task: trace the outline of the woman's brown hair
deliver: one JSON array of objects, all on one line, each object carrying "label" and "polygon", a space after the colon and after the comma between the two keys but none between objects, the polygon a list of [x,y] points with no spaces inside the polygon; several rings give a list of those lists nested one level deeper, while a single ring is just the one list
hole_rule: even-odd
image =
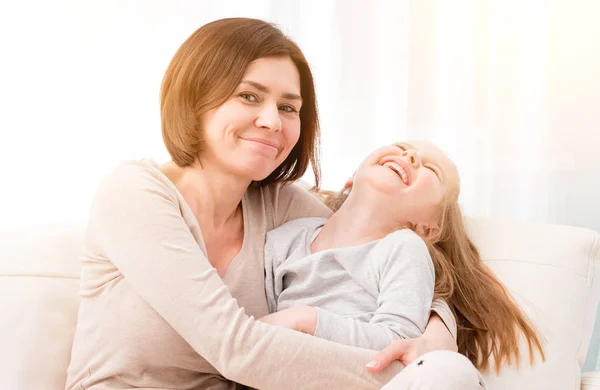
[{"label": "woman's brown hair", "polygon": [[[495,371],[499,372],[503,364],[515,362],[519,366],[519,337],[523,335],[528,345],[529,353],[529,363],[533,365],[535,350],[540,353],[542,360],[545,360],[545,354],[539,337],[529,320],[519,307],[512,299],[505,287],[483,261],[478,250],[468,236],[458,201],[458,192],[447,198],[440,207],[438,219],[439,231],[435,237],[425,240],[434,265],[435,273],[435,283],[434,298],[442,298],[448,303],[456,318],[458,331],[457,338],[458,352],[468,357],[477,369],[484,371],[489,369],[489,358],[493,356],[495,363]],[[334,211],[340,208],[351,191],[351,187],[346,187],[341,192],[318,191],[318,196]]]},{"label": "woman's brown hair", "polygon": [[161,124],[164,143],[174,162],[182,167],[191,165],[202,150],[203,132],[199,125],[201,116],[208,111],[223,104],[233,93],[239,84],[248,65],[255,60],[267,57],[289,57],[295,64],[300,76],[300,84],[303,103],[300,112],[301,128],[299,140],[283,163],[265,179],[261,181],[260,185],[281,181],[293,181],[301,178],[311,163],[315,179],[315,187],[319,186],[320,176],[319,151],[319,126],[316,99],[312,74],[304,55],[297,45],[272,24],[257,19],[241,18],[227,18],[208,23],[197,30],[178,48],[167,69],[161,86]]}]

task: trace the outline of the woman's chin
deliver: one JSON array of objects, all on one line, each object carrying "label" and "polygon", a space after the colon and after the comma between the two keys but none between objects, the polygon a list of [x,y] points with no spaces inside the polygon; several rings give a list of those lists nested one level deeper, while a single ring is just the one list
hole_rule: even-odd
[{"label": "woman's chin", "polygon": [[277,158],[267,157],[258,153],[238,153],[229,163],[233,165],[232,167],[239,175],[247,178],[253,181],[261,181],[265,179],[270,175],[282,164],[281,157]]},{"label": "woman's chin", "polygon": [[264,164],[257,166],[246,166],[239,170],[241,176],[245,177],[251,181],[261,181],[265,179],[274,171],[276,167],[272,169],[267,169]]}]

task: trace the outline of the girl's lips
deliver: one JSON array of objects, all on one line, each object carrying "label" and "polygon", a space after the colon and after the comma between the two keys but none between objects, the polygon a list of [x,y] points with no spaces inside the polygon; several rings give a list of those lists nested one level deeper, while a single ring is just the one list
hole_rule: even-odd
[{"label": "girl's lips", "polygon": [[404,171],[405,171],[407,178],[407,184],[405,185],[409,186],[412,182],[411,172],[408,164],[401,157],[397,156],[393,156],[389,155],[384,157],[379,161],[379,165],[382,165],[388,162],[393,162],[401,166]]},{"label": "girl's lips", "polygon": [[387,167],[390,169],[399,176],[404,185],[408,186],[408,176],[404,169],[397,163],[392,161],[390,161],[383,163],[383,167]]}]

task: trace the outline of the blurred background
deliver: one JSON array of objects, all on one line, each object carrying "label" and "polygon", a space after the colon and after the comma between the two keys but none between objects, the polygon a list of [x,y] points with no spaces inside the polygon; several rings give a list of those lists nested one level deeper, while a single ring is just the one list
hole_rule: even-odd
[{"label": "blurred background", "polygon": [[[273,21],[300,45],[313,69],[321,117],[323,188],[339,189],[370,150],[393,141],[420,138],[430,139],[448,152],[457,164],[462,178],[461,204],[467,215],[579,226],[600,231],[600,22],[600,1],[594,0],[301,0],[208,1],[110,0],[24,0],[0,3],[0,166],[2,176],[0,198],[0,226],[6,227],[86,219],[93,192],[102,175],[124,159],[153,158],[159,162],[169,159],[160,137],[159,90],[165,68],[179,45],[202,24],[224,17],[245,16]],[[599,370],[600,325],[598,320],[585,370]]]}]

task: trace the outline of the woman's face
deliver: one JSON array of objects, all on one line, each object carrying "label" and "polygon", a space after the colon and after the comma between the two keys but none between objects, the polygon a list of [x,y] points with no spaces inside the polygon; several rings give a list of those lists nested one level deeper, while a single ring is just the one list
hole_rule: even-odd
[{"label": "woman's face", "polygon": [[287,157],[299,139],[301,125],[299,113],[302,105],[299,71],[289,57],[270,57],[256,60],[250,63],[240,83],[231,97],[220,106],[207,112],[203,117],[201,123],[205,141],[201,149],[199,160],[203,167],[210,166],[220,169],[246,180],[261,181],[272,173]]},{"label": "woman's face", "polygon": [[400,143],[378,149],[365,159],[355,174],[353,191],[365,189],[371,193],[377,194],[374,199],[381,199],[379,203],[389,211],[390,218],[402,218],[414,224],[432,224],[436,217],[438,209],[448,195],[452,200],[458,195],[459,183],[458,173],[454,164],[443,152],[430,143],[421,141],[413,141],[409,143]]}]

